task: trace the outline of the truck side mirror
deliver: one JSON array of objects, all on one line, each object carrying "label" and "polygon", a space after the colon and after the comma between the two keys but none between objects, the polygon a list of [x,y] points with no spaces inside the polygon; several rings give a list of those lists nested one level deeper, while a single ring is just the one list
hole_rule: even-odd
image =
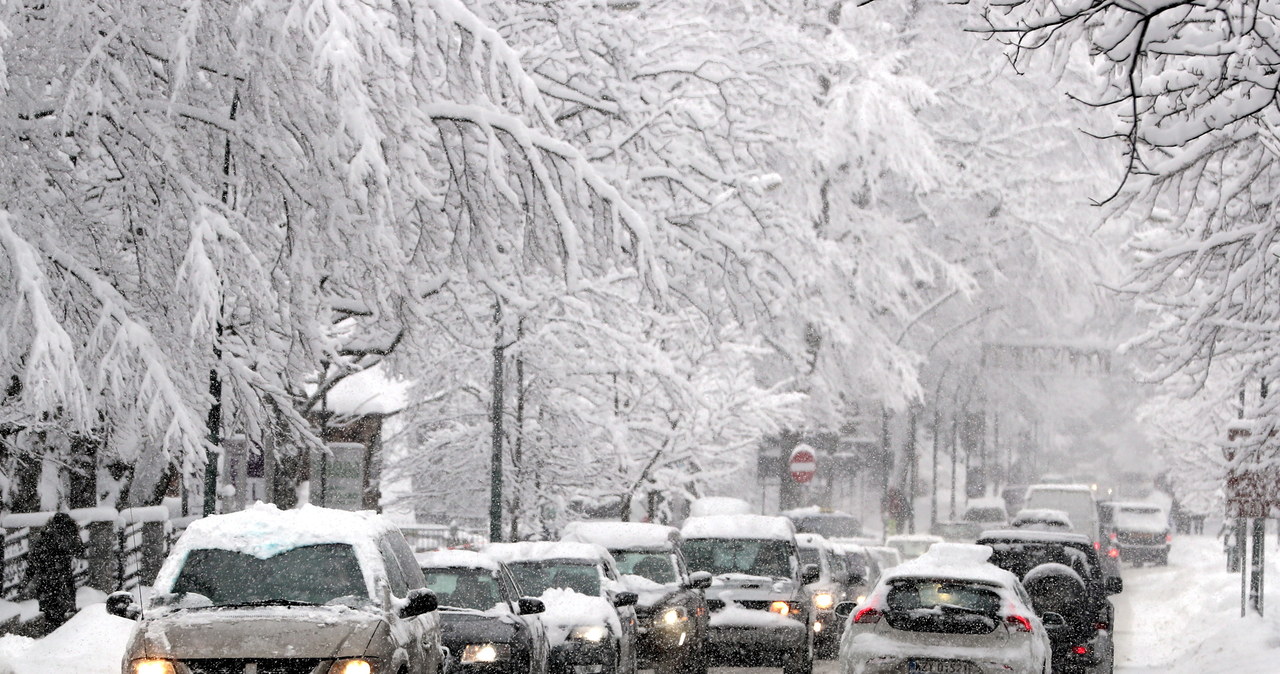
[{"label": "truck side mirror", "polygon": [[111,615],[130,620],[136,620],[139,616],[141,612],[140,606],[135,601],[131,592],[127,591],[118,591],[109,595],[106,600],[106,612]]}]

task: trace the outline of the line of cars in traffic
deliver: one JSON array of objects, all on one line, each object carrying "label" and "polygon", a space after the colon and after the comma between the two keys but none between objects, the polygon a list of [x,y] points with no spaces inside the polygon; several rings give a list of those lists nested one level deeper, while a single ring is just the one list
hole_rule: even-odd
[{"label": "line of cars in traffic", "polygon": [[757,515],[720,515],[689,518],[682,529],[642,523],[580,522],[566,527],[562,541],[492,543],[473,549],[413,553],[396,527],[378,516],[306,506],[290,511],[259,503],[241,512],[203,518],[190,526],[167,556],[149,597],[121,591],[108,597],[107,613],[138,621],[121,668],[125,674],[631,674],[642,667],[666,674],[703,674],[710,665],[778,665],[788,674],[810,674],[818,650],[833,653],[838,628],[834,606],[869,589],[868,555],[853,557],[857,571],[849,573],[849,557],[818,535],[797,536],[791,519]]},{"label": "line of cars in traffic", "polygon": [[[681,529],[642,523],[581,522],[568,525],[561,541],[486,544],[478,549],[413,553],[396,527],[376,515],[309,507],[287,511],[259,503],[245,511],[198,520],[181,537],[160,569],[151,598],[116,592],[108,598],[108,613],[139,621],[121,669],[127,674],[628,674],[649,667],[661,674],[704,674],[709,666],[775,666],[787,674],[811,674],[815,658],[839,656],[843,672],[1109,672],[1114,659],[1110,637],[1114,609],[1106,597],[1123,589],[1095,535],[1036,527],[995,529],[979,533],[972,544],[947,542],[927,535],[864,539],[854,517],[809,508],[779,516],[719,514],[691,516]],[[1129,510],[1123,506],[1109,513],[1113,523]]]}]

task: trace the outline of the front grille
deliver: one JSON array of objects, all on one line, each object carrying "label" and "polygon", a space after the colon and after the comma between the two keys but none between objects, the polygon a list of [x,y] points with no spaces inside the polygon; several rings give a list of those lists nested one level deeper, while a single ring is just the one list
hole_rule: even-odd
[{"label": "front grille", "polygon": [[656,607],[652,606],[643,606],[645,607],[636,606],[635,609],[637,621],[643,624],[652,622],[654,616],[656,612]]},{"label": "front grille", "polygon": [[773,601],[767,600],[736,600],[738,604],[745,608],[753,610],[768,610]]},{"label": "front grille", "polygon": [[726,604],[724,600],[718,599],[707,599],[706,601],[709,611],[716,612],[721,610],[725,608]]},{"label": "front grille", "polygon": [[182,661],[192,674],[244,674],[256,671],[251,665],[255,665],[257,674],[323,674],[325,661],[318,659],[239,659],[219,658],[217,659],[191,659]]}]

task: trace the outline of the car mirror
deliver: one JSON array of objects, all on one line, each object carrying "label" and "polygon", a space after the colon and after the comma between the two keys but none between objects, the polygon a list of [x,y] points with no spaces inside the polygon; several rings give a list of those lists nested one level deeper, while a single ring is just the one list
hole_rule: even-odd
[{"label": "car mirror", "polygon": [[1117,576],[1107,576],[1105,580],[1105,590],[1108,595],[1117,594],[1121,593],[1123,590],[1123,581],[1121,577]]},{"label": "car mirror", "polygon": [[434,592],[424,588],[419,588],[410,591],[407,599],[399,612],[400,618],[411,618],[437,610],[438,600]]},{"label": "car mirror", "polygon": [[527,615],[544,613],[546,609],[545,603],[540,599],[532,597],[520,597],[517,602],[518,609],[518,613],[522,615]]},{"label": "car mirror", "polygon": [[836,615],[842,618],[846,618],[852,614],[856,606],[856,603],[851,601],[845,601],[837,604],[835,610]]},{"label": "car mirror", "polygon": [[710,587],[712,582],[713,577],[711,573],[704,571],[697,571],[690,574],[688,582],[688,587],[695,589],[706,589]]},{"label": "car mirror", "polygon": [[802,567],[800,579],[801,584],[809,584],[818,581],[820,577],[820,568],[815,564],[807,564]]},{"label": "car mirror", "polygon": [[618,607],[634,606],[638,601],[638,593],[627,591],[619,592],[614,596],[613,604]]},{"label": "car mirror", "polygon": [[1055,612],[1046,612],[1040,616],[1043,624],[1047,629],[1054,629],[1064,627],[1067,625],[1065,618],[1061,615]]},{"label": "car mirror", "polygon": [[106,612],[114,616],[131,620],[136,620],[139,616],[141,612],[139,604],[135,603],[132,593],[127,591],[118,591],[109,595],[106,600]]}]

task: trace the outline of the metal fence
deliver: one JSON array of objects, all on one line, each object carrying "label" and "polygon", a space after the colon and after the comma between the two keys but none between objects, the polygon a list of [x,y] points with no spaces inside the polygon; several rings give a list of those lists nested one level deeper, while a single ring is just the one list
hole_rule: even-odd
[{"label": "metal fence", "polygon": [[[199,517],[173,518],[164,506],[118,510],[99,508],[69,511],[80,526],[82,539],[86,545],[86,559],[76,561],[75,578],[77,587],[88,586],[104,592],[135,589],[139,586],[152,584],[167,553],[188,525]],[[12,601],[31,598],[27,585],[27,557],[31,542],[53,513],[34,513],[10,514],[0,518],[0,531],[3,535],[3,585],[0,598]],[[455,525],[412,524],[399,526],[415,553],[439,548],[472,546],[486,542],[487,538]]]}]

